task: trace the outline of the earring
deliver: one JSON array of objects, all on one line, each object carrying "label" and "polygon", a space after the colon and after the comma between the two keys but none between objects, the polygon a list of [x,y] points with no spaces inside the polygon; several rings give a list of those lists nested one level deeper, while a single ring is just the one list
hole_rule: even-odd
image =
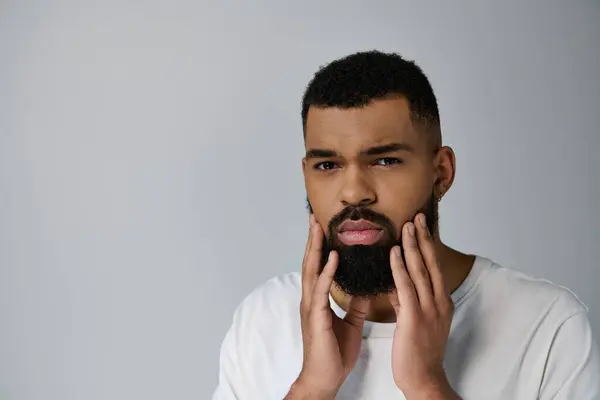
[{"label": "earring", "polygon": [[440,202],[442,199],[444,195],[444,193],[442,192],[438,195],[437,200],[437,202]]}]

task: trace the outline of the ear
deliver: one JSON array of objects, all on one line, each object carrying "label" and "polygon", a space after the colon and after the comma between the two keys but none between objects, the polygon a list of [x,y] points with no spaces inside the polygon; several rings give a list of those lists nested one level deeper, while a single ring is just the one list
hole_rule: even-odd
[{"label": "ear", "polygon": [[454,182],[456,171],[456,162],[454,150],[447,146],[443,146],[438,151],[434,158],[434,191],[435,195],[438,200],[448,192]]},{"label": "ear", "polygon": [[305,156],[304,158],[303,156],[302,161],[302,168],[303,174],[305,181],[305,185],[306,183],[307,161]]}]

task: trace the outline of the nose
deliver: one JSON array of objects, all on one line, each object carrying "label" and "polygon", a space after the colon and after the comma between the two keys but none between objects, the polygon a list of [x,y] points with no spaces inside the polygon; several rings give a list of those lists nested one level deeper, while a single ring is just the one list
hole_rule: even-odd
[{"label": "nose", "polygon": [[376,201],[376,194],[366,172],[362,171],[358,168],[348,168],[345,173],[343,185],[340,196],[341,202],[344,206],[352,205],[357,206],[366,206],[372,204]]}]

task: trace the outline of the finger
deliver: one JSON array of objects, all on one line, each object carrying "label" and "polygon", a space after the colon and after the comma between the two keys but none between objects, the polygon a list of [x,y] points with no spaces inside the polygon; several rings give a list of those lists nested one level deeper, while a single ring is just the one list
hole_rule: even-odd
[{"label": "finger", "polygon": [[429,309],[434,306],[433,294],[429,274],[423,262],[420,250],[417,243],[415,227],[411,221],[405,224],[402,238],[408,273],[414,285],[420,305],[422,309]]},{"label": "finger", "polygon": [[322,253],[324,233],[320,225],[314,220],[311,229],[311,235],[310,246],[308,250],[304,264],[304,268],[307,274],[308,279],[315,281],[315,283],[319,275],[322,258]]},{"label": "finger", "polygon": [[398,291],[399,290],[395,289],[387,294],[391,305],[396,313],[397,314],[399,313],[400,309],[400,305]]},{"label": "finger", "polygon": [[312,295],[311,306],[311,310],[324,310],[330,308],[329,298],[330,290],[334,280],[335,272],[337,270],[338,262],[338,255],[336,251],[330,251],[328,260],[315,285]]},{"label": "finger", "polygon": [[308,249],[306,257],[303,264],[303,300],[309,308],[313,290],[319,276],[319,271],[321,263],[323,239],[324,234],[320,226],[317,222],[314,222],[311,228],[311,233],[310,248]]},{"label": "finger", "polygon": [[[312,238],[312,233],[313,229],[312,229],[315,219],[314,221],[314,216],[312,213],[309,218],[309,225],[308,236],[302,263],[303,267],[304,265],[305,263],[311,246]],[[303,273],[303,277],[305,272],[304,267],[302,271]]]},{"label": "finger", "polygon": [[418,301],[413,283],[406,270],[400,254],[400,246],[393,246],[390,256],[390,261],[392,273],[396,288],[395,292],[390,293],[390,300],[396,311],[397,312],[404,307],[410,309],[418,306]]},{"label": "finger", "polygon": [[349,305],[349,309],[344,317],[344,320],[353,326],[361,331],[364,325],[364,322],[368,312],[371,299],[357,296],[351,298]]},{"label": "finger", "polygon": [[306,305],[306,299],[309,298],[308,294],[312,289],[312,285],[308,281],[306,263],[311,246],[312,242],[313,223],[314,219],[312,213],[309,219],[309,232],[302,263],[302,298],[301,305]]},{"label": "finger", "polygon": [[418,243],[424,263],[429,275],[435,302],[439,304],[439,301],[445,301],[449,294],[446,290],[443,278],[436,253],[435,247],[431,233],[427,227],[425,215],[421,213],[422,214],[417,215],[417,231]]}]

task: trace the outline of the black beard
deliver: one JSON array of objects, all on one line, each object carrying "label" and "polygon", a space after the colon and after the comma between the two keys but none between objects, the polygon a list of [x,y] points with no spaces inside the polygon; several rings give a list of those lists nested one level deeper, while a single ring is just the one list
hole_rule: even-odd
[{"label": "black beard", "polygon": [[[384,215],[376,212],[366,207],[354,206],[348,206],[330,220],[327,229],[328,233],[323,243],[321,272],[326,262],[330,251],[335,250],[339,255],[339,264],[334,277],[335,284],[344,292],[352,296],[375,296],[388,293],[396,289],[391,269],[390,256],[391,249],[396,245],[400,246],[402,257],[404,261],[404,250],[402,244],[402,235],[396,239],[396,230],[392,221]],[[338,228],[345,220],[360,220],[360,218],[377,224],[383,228],[383,234],[381,240],[373,245],[345,245],[337,239]],[[433,193],[427,202],[415,215],[421,211],[425,216],[428,228],[432,234],[436,233],[438,217],[437,206]],[[308,202],[308,209],[312,214],[312,208]]]}]

